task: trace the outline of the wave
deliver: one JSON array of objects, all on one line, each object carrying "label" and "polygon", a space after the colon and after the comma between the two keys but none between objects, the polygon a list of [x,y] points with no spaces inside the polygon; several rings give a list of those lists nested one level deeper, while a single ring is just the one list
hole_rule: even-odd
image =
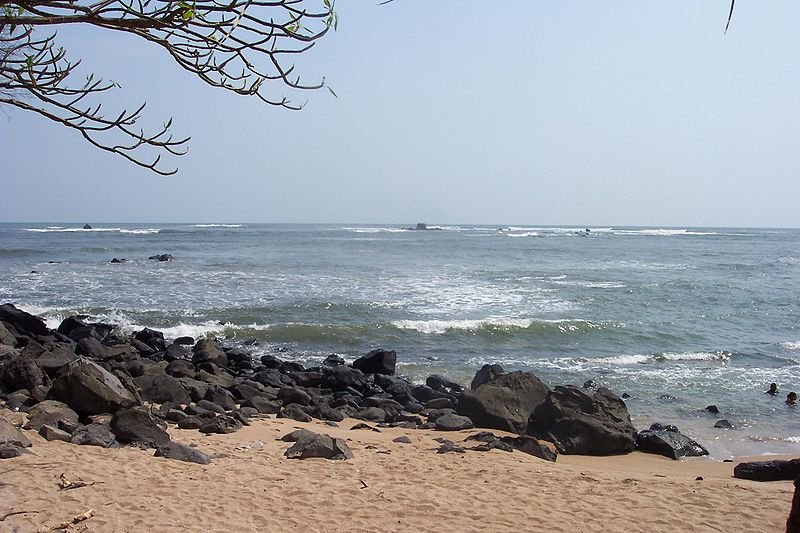
[{"label": "wave", "polygon": [[587,364],[605,366],[627,366],[643,364],[653,364],[679,362],[716,362],[727,363],[735,354],[725,351],[706,352],[700,351],[698,352],[663,352],[651,354],[641,354],[621,355],[590,358],[564,358],[553,360],[554,364],[563,363],[567,366],[578,364],[583,365]]},{"label": "wave", "polygon": [[239,228],[245,226],[242,224],[230,224],[212,223],[207,224],[197,224],[191,225],[191,227],[200,228]]},{"label": "wave", "polygon": [[85,229],[82,227],[72,227],[51,226],[44,228],[24,228],[25,231],[37,233],[108,233],[137,234],[147,235],[152,234],[157,234],[162,230],[155,228],[123,228],[119,227],[107,228],[97,228]]},{"label": "wave", "polygon": [[788,350],[793,351],[800,351],[800,341],[785,341],[787,342],[783,342],[779,343],[780,346]]},{"label": "wave", "polygon": [[613,233],[619,235],[661,236],[706,236],[723,235],[717,232],[705,232],[683,229],[668,229],[643,229],[629,230],[625,229],[613,230]]},{"label": "wave", "polygon": [[528,231],[526,232],[504,232],[504,236],[505,235],[509,237],[537,237],[541,236],[538,232],[532,231]]},{"label": "wave", "polygon": [[438,335],[456,332],[485,333],[493,334],[498,333],[512,333],[526,330],[549,331],[564,333],[577,332],[584,332],[607,328],[609,324],[576,319],[570,320],[556,320],[497,318],[487,318],[485,319],[447,320],[401,320],[393,321],[391,325],[401,330],[410,330],[429,335]]},{"label": "wave", "polygon": [[367,233],[371,234],[378,233],[403,233],[409,230],[403,228],[387,227],[346,227],[342,230],[349,231],[355,233]]}]

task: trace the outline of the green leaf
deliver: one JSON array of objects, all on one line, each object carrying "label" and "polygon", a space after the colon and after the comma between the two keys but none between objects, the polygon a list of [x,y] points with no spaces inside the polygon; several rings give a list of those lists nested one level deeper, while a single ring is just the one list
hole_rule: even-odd
[{"label": "green leaf", "polygon": [[18,15],[20,15],[21,16],[24,12],[25,11],[24,7],[20,6],[18,8]]},{"label": "green leaf", "polygon": [[324,0],[324,5],[329,8],[331,7],[331,5],[330,0]]},{"label": "green leaf", "polygon": [[191,20],[194,16],[194,12],[192,9],[188,9],[184,11],[182,15],[182,20],[187,21]]}]

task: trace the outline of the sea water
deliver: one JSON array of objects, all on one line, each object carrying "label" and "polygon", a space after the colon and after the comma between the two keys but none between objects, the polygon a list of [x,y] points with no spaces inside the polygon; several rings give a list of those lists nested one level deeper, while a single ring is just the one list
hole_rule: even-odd
[{"label": "sea water", "polygon": [[[709,448],[715,458],[746,454],[800,453],[800,407],[785,406],[785,393],[800,389],[800,230],[793,229],[433,226],[428,231],[390,225],[98,224],[84,231],[83,224],[0,224],[0,299],[43,317],[52,328],[71,314],[88,314],[91,320],[112,323],[125,333],[148,327],[162,330],[168,338],[213,336],[234,344],[255,338],[254,358],[267,353],[316,366],[329,354],[338,354],[350,361],[378,346],[398,352],[398,373],[419,382],[435,372],[467,384],[484,363],[499,363],[507,370],[530,370],[550,385],[594,383],[631,396],[626,401],[637,429],[655,422],[674,424]],[[776,398],[763,393],[775,381],[782,392]],[[170,253],[175,260],[159,263],[148,256]],[[714,428],[716,420],[729,419],[735,429]],[[710,403],[720,408],[717,416],[704,410]]]}]

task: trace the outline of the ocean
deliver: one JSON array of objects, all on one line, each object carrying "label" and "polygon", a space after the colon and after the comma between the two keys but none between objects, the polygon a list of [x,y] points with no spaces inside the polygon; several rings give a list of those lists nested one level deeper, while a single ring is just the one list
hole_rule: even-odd
[{"label": "ocean", "polygon": [[[426,231],[391,225],[151,224],[96,224],[84,231],[83,224],[27,224],[0,224],[0,304],[9,302],[44,318],[51,328],[71,314],[84,314],[128,333],[145,327],[162,330],[168,338],[214,336],[235,344],[255,339],[254,358],[269,353],[310,366],[335,353],[350,361],[378,346],[398,352],[398,373],[420,383],[435,372],[467,384],[482,364],[499,363],[507,370],[530,370],[550,385],[583,384],[588,380],[630,397],[625,401],[639,430],[655,422],[674,424],[707,447],[715,458],[757,454],[800,453],[800,408],[784,405],[786,393],[800,390],[800,231],[796,229],[435,226]],[[775,381],[781,392],[776,398],[763,393]],[[167,253],[175,260],[160,263],[147,257]],[[714,428],[715,421],[725,418],[734,429]],[[721,410],[717,416],[704,410],[711,403]]]}]

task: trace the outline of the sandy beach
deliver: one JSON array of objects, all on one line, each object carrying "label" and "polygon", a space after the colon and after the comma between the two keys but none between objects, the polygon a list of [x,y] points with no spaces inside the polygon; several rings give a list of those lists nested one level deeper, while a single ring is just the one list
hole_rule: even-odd
[{"label": "sandy beach", "polygon": [[[257,420],[234,434],[206,436],[195,430],[169,429],[173,440],[195,446],[213,458],[209,466],[153,457],[153,451],[129,447],[110,449],[46,441],[32,431],[25,432],[33,445],[23,457],[0,462],[0,531],[51,531],[81,515],[90,517],[70,524],[67,531],[137,532],[212,531],[489,531],[784,531],[793,491],[791,481],[760,483],[732,478],[734,464],[700,458],[677,461],[637,452],[615,457],[560,456],[555,464],[520,452],[499,451],[437,454],[439,436],[458,442],[477,431],[446,432],[400,429],[350,430],[359,421],[346,419],[335,428],[316,421],[309,423],[274,418]],[[298,427],[346,439],[356,458],[350,460],[288,459],[282,454],[291,445],[278,439]],[[59,489],[62,474],[67,481],[87,483],[78,489]],[[403,434],[411,438],[410,445],[392,441]]]}]

